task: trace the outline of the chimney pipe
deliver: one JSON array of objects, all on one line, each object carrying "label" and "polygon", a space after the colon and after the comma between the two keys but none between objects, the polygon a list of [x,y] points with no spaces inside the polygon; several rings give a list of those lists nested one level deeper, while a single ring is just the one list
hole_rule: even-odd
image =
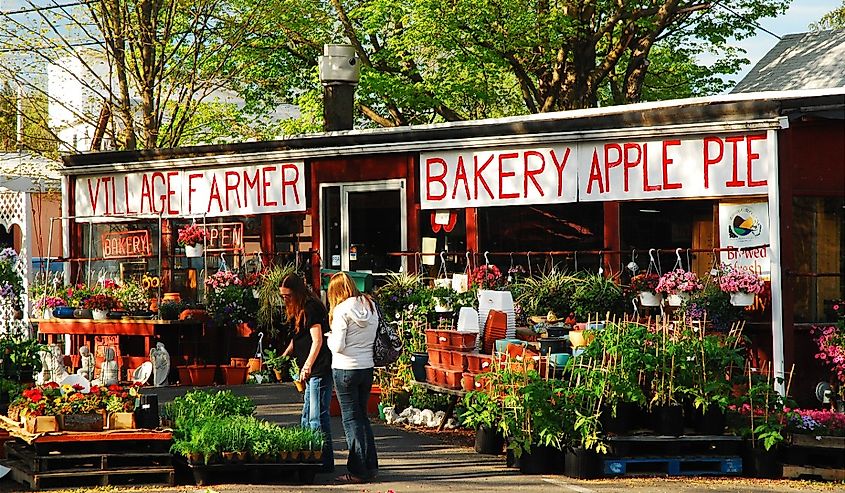
[{"label": "chimney pipe", "polygon": [[352,130],[354,121],[354,91],[360,77],[360,66],[353,46],[340,44],[325,44],[324,52],[319,61],[319,72],[320,80],[324,88],[324,131]]}]

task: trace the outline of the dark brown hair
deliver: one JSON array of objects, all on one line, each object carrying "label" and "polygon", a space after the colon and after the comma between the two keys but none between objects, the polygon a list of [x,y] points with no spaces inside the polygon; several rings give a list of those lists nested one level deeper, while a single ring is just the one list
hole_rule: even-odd
[{"label": "dark brown hair", "polygon": [[279,286],[291,290],[291,296],[289,300],[284,300],[287,319],[294,322],[294,331],[298,333],[303,322],[305,305],[310,300],[315,300],[319,302],[319,300],[309,287],[307,286],[302,278],[296,274],[289,274],[280,281]]}]

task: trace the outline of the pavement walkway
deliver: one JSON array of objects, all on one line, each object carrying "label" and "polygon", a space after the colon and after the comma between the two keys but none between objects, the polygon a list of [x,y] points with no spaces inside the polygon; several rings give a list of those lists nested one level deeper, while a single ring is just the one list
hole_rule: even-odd
[{"label": "pavement walkway", "polygon": [[[771,481],[740,479],[712,479],[708,478],[605,480],[581,481],[558,475],[527,476],[505,466],[504,458],[477,454],[470,448],[455,446],[438,439],[436,434],[422,434],[374,421],[373,426],[379,453],[380,470],[378,483],[359,485],[334,485],[335,476],[345,473],[346,447],[340,417],[331,419],[337,468],[334,474],[319,474],[314,485],[253,485],[237,484],[237,478],[232,478],[231,484],[221,484],[208,487],[180,486],[169,488],[148,487],[137,489],[120,488],[78,489],[71,491],[145,491],[214,493],[313,492],[317,491],[370,493],[391,491],[408,493],[442,491],[471,493],[512,491],[522,493],[556,492],[567,493],[592,493],[616,491],[637,492],[679,491],[697,493],[720,491],[731,492],[756,492],[845,491],[845,485],[839,484],[792,481]],[[237,394],[250,396],[257,404],[257,414],[262,418],[282,424],[298,424],[301,407],[300,396],[291,383],[227,387]],[[185,387],[166,387],[144,391],[159,394],[159,402],[166,402],[190,389]],[[0,491],[22,491],[21,486],[3,478],[0,482]]]}]

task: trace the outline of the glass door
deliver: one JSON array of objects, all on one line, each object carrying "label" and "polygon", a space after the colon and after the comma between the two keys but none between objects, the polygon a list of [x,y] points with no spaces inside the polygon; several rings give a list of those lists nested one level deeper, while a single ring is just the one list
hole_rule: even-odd
[{"label": "glass door", "polygon": [[390,252],[404,251],[407,246],[406,203],[405,180],[387,180],[375,182],[344,184],[325,184],[321,186],[321,222],[323,231],[322,254],[324,268],[373,273],[377,275],[402,270],[405,264],[403,257],[386,255]]}]

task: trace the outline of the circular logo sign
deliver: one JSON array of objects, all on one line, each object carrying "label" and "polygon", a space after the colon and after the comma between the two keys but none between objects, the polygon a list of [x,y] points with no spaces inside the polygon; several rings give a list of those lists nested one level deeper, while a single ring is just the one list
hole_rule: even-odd
[{"label": "circular logo sign", "polygon": [[730,238],[743,239],[749,239],[754,238],[760,235],[762,228],[760,221],[750,208],[746,207],[740,207],[731,216],[728,231]]}]

